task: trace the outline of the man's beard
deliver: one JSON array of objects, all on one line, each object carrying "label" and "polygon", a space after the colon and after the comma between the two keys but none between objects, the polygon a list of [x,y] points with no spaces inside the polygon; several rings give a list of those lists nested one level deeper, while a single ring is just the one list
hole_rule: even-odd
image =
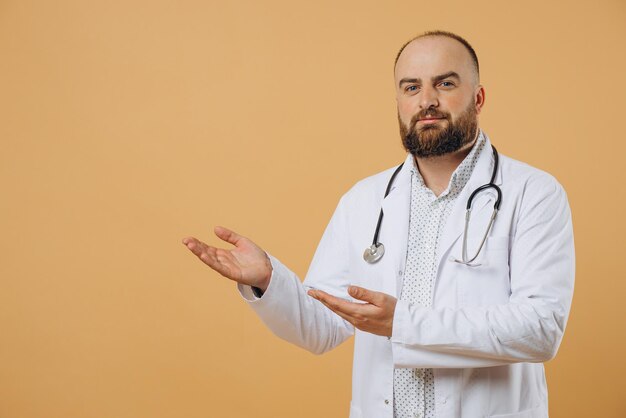
[{"label": "man's beard", "polygon": [[[458,150],[475,139],[478,127],[477,114],[473,104],[471,104],[459,117],[455,122],[451,122],[451,116],[447,113],[442,113],[433,109],[427,109],[418,113],[412,117],[409,127],[404,124],[398,115],[401,135],[404,147],[408,152],[417,157],[429,157],[438,156],[454,152]],[[439,124],[443,122],[437,122],[433,124],[425,124],[418,128],[417,126],[418,120],[426,117],[443,118],[447,119],[447,128],[442,128]]]}]

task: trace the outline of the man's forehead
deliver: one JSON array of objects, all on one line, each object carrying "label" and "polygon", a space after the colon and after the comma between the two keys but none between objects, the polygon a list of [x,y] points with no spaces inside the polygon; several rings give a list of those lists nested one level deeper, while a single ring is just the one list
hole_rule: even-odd
[{"label": "man's forehead", "polygon": [[446,72],[453,71],[465,77],[471,77],[473,70],[473,64],[471,56],[464,46],[459,42],[453,39],[442,36],[427,36],[413,41],[406,46],[399,57],[396,66],[395,73],[396,79],[409,76],[419,78],[435,76]]}]

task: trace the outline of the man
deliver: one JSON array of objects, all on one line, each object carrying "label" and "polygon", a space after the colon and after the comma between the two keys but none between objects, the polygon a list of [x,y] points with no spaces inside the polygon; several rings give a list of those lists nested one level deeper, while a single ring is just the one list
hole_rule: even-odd
[{"label": "man", "polygon": [[[547,417],[548,409],[543,362],[553,358],[560,343],[570,309],[574,278],[574,252],[571,216],[565,191],[551,175],[493,152],[489,139],[478,127],[478,116],[485,102],[485,91],[479,80],[479,65],[475,52],[465,40],[450,32],[434,31],[420,35],[403,46],[396,59],[395,76],[400,133],[409,155],[390,184],[394,168],[360,181],[343,196],[321,240],[304,283],[276,259],[247,239],[223,227],[214,228],[218,237],[236,246],[232,250],[217,249],[190,237],[182,242],[207,265],[236,282],[244,298],[276,335],[315,353],[327,352],[354,334],[355,340],[351,418],[460,417]],[[369,244],[381,205],[384,215],[377,242],[384,243],[386,253],[379,261],[365,262],[363,251]],[[467,225],[465,211],[470,197],[472,213]],[[478,192],[472,199],[472,192],[486,183],[496,184]],[[489,222],[500,200],[500,206],[492,226]]]}]

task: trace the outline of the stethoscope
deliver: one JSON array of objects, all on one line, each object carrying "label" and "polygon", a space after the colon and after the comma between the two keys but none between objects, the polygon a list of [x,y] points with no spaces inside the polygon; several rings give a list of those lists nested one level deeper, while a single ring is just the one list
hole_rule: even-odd
[{"label": "stethoscope", "polygon": [[[462,260],[454,259],[455,262],[473,267],[480,265],[472,263],[479,255],[491,229],[500,206],[502,197],[502,190],[494,183],[499,164],[499,156],[496,148],[492,146],[494,161],[494,166],[490,182],[481,186],[474,190],[467,201],[465,223],[463,235],[462,254]],[[471,212],[471,208],[474,197],[479,193],[490,188],[496,189],[497,194],[497,198],[494,204],[494,209],[485,233],[475,255],[468,259],[467,252],[467,235]],[[379,261],[385,253],[385,248],[383,244],[378,242],[378,238],[384,213],[382,207],[381,208],[372,243],[372,245],[366,248],[363,255],[364,260],[368,263],[373,264]],[[385,199],[388,195],[395,178],[405,163],[401,163],[396,169],[389,180],[384,197]]]}]

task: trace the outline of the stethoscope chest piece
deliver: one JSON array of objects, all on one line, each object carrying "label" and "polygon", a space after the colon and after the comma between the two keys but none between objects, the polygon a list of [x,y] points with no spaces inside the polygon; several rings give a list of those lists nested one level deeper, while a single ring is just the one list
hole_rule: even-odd
[{"label": "stethoscope chest piece", "polygon": [[369,263],[373,264],[379,261],[383,256],[385,252],[385,246],[381,243],[373,244],[365,249],[363,256],[364,260]]}]

